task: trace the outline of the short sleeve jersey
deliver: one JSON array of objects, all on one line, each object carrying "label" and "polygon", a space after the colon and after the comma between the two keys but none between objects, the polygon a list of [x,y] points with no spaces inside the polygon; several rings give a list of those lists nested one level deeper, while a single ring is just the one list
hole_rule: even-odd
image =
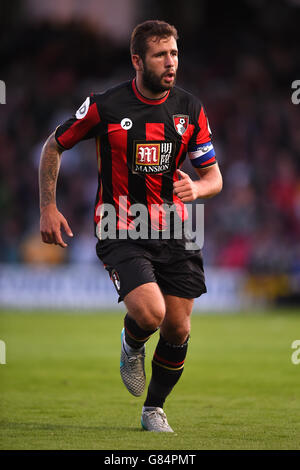
[{"label": "short sleeve jersey", "polygon": [[184,220],[187,214],[183,203],[173,192],[173,183],[179,179],[176,170],[181,167],[187,154],[191,160],[192,165],[197,168],[205,168],[216,163],[215,153],[211,140],[211,133],[207,117],[201,102],[192,95],[179,87],[171,88],[161,99],[153,100],[144,97],[137,89],[135,79],[121,84],[102,93],[90,94],[72,117],[57,127],[55,137],[60,146],[68,150],[80,141],[91,138],[95,138],[98,164],[98,187],[95,208],[94,219],[96,226],[101,221],[103,205],[109,204],[114,207],[116,214],[116,230],[128,229],[132,220],[131,207],[138,203],[147,208],[150,223],[154,230],[165,230],[164,210],[156,210],[165,205],[175,205],[179,217]]}]

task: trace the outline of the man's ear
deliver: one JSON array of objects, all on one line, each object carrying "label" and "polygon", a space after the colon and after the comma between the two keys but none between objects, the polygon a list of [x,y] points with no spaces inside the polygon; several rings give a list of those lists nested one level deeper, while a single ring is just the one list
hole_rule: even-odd
[{"label": "man's ear", "polygon": [[137,54],[133,54],[131,57],[132,63],[134,68],[138,73],[138,71],[142,71],[144,70],[143,61],[141,57]]}]

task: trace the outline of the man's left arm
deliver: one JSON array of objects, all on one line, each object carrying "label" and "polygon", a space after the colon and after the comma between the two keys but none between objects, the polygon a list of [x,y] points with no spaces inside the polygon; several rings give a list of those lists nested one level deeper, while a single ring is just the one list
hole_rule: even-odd
[{"label": "man's left arm", "polygon": [[174,193],[184,202],[189,202],[197,199],[198,198],[209,198],[214,196],[222,190],[223,182],[221,173],[217,162],[213,165],[203,168],[194,168],[199,177],[199,179],[195,181],[192,180],[188,174],[178,169],[177,173],[180,178],[178,181],[174,182],[173,187]]}]

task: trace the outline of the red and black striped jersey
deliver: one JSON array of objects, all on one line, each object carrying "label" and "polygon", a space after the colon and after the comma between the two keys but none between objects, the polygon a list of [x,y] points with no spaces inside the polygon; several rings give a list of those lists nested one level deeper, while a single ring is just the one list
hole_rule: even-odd
[{"label": "red and black striped jersey", "polygon": [[156,100],[149,99],[140,94],[136,86],[135,79],[121,84],[102,93],[91,94],[73,116],[56,129],[55,136],[59,145],[68,150],[81,140],[95,138],[99,173],[98,177],[99,183],[95,207],[95,224],[98,224],[101,217],[100,207],[105,204],[113,204],[117,217],[117,230],[128,229],[132,216],[130,209],[136,202],[147,207],[151,226],[157,230],[163,230],[165,222],[162,212],[155,209],[165,204],[170,205],[175,204],[178,215],[183,221],[186,216],[183,203],[173,192],[173,183],[179,179],[175,169],[180,168],[188,153],[194,167],[204,168],[217,162],[211,139],[211,133],[205,111],[200,101],[192,95],[179,87],[175,87],[168,91],[163,98]]}]

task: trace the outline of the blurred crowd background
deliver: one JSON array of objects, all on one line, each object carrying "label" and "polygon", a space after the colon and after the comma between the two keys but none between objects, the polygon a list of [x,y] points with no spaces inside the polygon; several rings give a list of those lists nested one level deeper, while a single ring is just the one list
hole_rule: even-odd
[{"label": "blurred crowd background", "polygon": [[[213,142],[224,179],[224,188],[221,194],[205,203],[205,239],[203,252],[206,266],[242,268],[253,274],[292,274],[300,280],[300,106],[292,103],[292,82],[300,78],[299,41],[300,1],[283,1],[245,0],[232,3],[195,0],[178,1],[122,0],[80,2],[68,0],[42,2],[17,0],[12,2],[1,1],[0,79],[6,82],[6,105],[0,105],[0,165],[1,171],[0,204],[1,211],[0,262],[97,263],[93,230],[93,207],[97,185],[97,167],[94,141],[85,141],[63,155],[58,187],[57,205],[69,222],[75,236],[67,250],[41,244],[39,231],[38,166],[43,143],[56,126],[76,111],[91,91],[97,92],[133,77],[129,51],[130,34],[136,24],[147,19],[163,19],[175,25],[179,33],[179,60],[178,85],[197,95],[204,103],[213,133]],[[192,174],[192,167],[186,162],[184,169]]]}]

